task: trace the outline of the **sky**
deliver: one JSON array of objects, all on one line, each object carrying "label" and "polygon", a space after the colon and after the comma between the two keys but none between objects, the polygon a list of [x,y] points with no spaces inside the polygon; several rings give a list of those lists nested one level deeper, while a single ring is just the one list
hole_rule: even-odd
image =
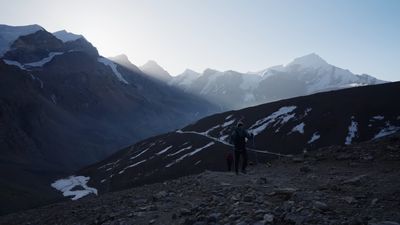
[{"label": "sky", "polygon": [[39,24],[51,33],[63,29],[84,36],[95,46],[103,56],[114,56],[122,53],[126,54],[133,63],[140,66],[149,60],[154,60],[174,76],[188,68],[201,72],[207,68],[222,70],[234,70],[242,72],[258,71],[274,65],[287,64],[295,58],[312,53],[318,54],[330,64],[346,69],[358,74],[366,73],[385,80],[394,81],[400,80],[400,0],[261,0],[100,0],[0,0],[0,23],[11,25]]}]

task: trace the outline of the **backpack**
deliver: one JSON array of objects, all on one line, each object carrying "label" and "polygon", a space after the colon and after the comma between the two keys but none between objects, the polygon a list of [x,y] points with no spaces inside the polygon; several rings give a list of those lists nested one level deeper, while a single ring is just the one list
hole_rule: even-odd
[{"label": "backpack", "polygon": [[246,135],[244,130],[240,129],[236,128],[238,129],[235,129],[232,135],[232,141],[236,148],[243,149],[244,149],[246,142]]}]

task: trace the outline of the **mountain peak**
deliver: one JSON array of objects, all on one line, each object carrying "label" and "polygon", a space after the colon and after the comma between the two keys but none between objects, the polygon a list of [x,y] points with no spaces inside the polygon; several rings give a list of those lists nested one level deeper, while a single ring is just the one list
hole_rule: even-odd
[{"label": "mountain peak", "polygon": [[329,65],[325,60],[315,53],[312,53],[301,57],[295,58],[292,62],[288,64],[288,66],[295,65],[299,65],[303,67],[315,67],[313,68],[323,67]]},{"label": "mountain peak", "polygon": [[19,26],[11,26],[3,24],[0,24],[0,56],[1,56],[6,52],[8,51],[11,45],[18,37],[34,33],[40,30],[44,30],[44,28],[36,24],[31,25]]},{"label": "mountain peak", "polygon": [[146,63],[141,66],[142,67],[150,66],[154,66],[161,67],[156,61],[152,60],[148,60]]},{"label": "mountain peak", "polygon": [[120,54],[113,57],[110,57],[110,59],[116,60],[122,62],[130,62],[129,57],[128,59],[127,55],[123,54]]},{"label": "mountain peak", "polygon": [[167,81],[171,79],[172,77],[168,72],[155,61],[154,60],[150,60],[140,67],[141,71],[156,79],[163,81]]},{"label": "mountain peak", "polygon": [[81,38],[85,38],[81,35],[78,35],[67,31],[64,29],[53,33],[54,36],[64,42],[64,43],[70,41],[74,41]]},{"label": "mountain peak", "polygon": [[209,68],[208,68],[204,70],[203,75],[211,75],[219,72],[219,71]]},{"label": "mountain peak", "polygon": [[193,70],[189,69],[185,69],[183,73],[180,74],[188,74],[193,75],[200,76],[200,73],[197,72]]}]

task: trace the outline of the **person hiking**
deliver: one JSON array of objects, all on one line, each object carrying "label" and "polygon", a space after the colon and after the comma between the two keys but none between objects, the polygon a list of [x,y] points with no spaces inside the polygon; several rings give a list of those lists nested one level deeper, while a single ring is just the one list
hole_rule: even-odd
[{"label": "person hiking", "polygon": [[241,156],[242,158],[242,173],[246,173],[247,161],[248,160],[246,146],[246,138],[249,139],[253,138],[253,135],[249,133],[245,128],[244,130],[244,125],[242,121],[238,121],[236,129],[232,132],[231,139],[233,143],[234,147],[234,155],[235,155],[234,159],[235,165],[235,171],[238,176],[239,170],[239,163]]}]

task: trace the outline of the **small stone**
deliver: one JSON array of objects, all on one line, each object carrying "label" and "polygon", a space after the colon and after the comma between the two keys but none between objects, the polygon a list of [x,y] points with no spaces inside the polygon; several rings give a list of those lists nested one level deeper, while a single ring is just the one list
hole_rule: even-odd
[{"label": "small stone", "polygon": [[209,215],[207,219],[208,222],[211,223],[213,222],[216,223],[222,214],[220,213],[213,213]]},{"label": "small stone", "polygon": [[311,172],[311,168],[307,166],[304,166],[300,168],[300,172],[307,173]]},{"label": "small stone", "polygon": [[150,205],[149,207],[148,205],[148,210],[151,211],[155,211],[159,208],[155,205]]},{"label": "small stone", "polygon": [[343,181],[343,184],[355,185],[357,185],[355,186],[360,185],[361,181],[368,176],[365,174],[363,175],[357,176],[353,178]]},{"label": "small stone", "polygon": [[157,221],[154,219],[153,219],[149,221],[149,224],[153,224]]},{"label": "small stone", "polygon": [[231,198],[232,201],[239,201],[239,199],[237,197],[233,196]]},{"label": "small stone", "polygon": [[254,212],[256,215],[259,214],[264,214],[267,212],[264,210],[261,209],[257,210]]},{"label": "small stone", "polygon": [[270,214],[267,213],[266,215],[265,213],[263,219],[267,222],[273,222],[274,220],[274,215]]},{"label": "small stone", "polygon": [[348,153],[344,153],[340,154],[336,156],[336,160],[348,160],[353,158],[352,154]]},{"label": "small stone", "polygon": [[185,208],[181,208],[180,211],[180,216],[186,216],[191,215],[191,210]]},{"label": "small stone", "polygon": [[274,189],[274,192],[273,190],[274,195],[293,195],[297,190],[298,189],[290,188],[276,188],[278,189]]},{"label": "small stone", "polygon": [[292,160],[294,163],[302,163],[304,160],[304,158],[300,157],[293,157]]},{"label": "small stone", "polygon": [[159,192],[153,196],[157,199],[160,199],[165,197],[169,194],[165,191],[161,191]]},{"label": "small stone", "polygon": [[261,177],[256,180],[256,184],[263,185],[263,184],[267,184],[268,181],[267,178],[263,177]]},{"label": "small stone", "polygon": [[329,209],[328,205],[322,202],[318,201],[314,201],[314,207],[319,210],[324,211],[330,210]]},{"label": "small stone", "polygon": [[349,204],[352,204],[358,201],[353,197],[351,196],[345,196],[347,197],[343,197],[343,200]]},{"label": "small stone", "polygon": [[254,198],[254,196],[250,195],[245,195],[243,199],[244,202],[252,202]]},{"label": "small stone", "polygon": [[375,204],[379,201],[377,200],[379,199],[376,198],[372,199],[371,204],[371,206],[377,205]]},{"label": "small stone", "polygon": [[382,221],[377,223],[373,223],[370,225],[400,225],[399,223],[392,221]]}]

